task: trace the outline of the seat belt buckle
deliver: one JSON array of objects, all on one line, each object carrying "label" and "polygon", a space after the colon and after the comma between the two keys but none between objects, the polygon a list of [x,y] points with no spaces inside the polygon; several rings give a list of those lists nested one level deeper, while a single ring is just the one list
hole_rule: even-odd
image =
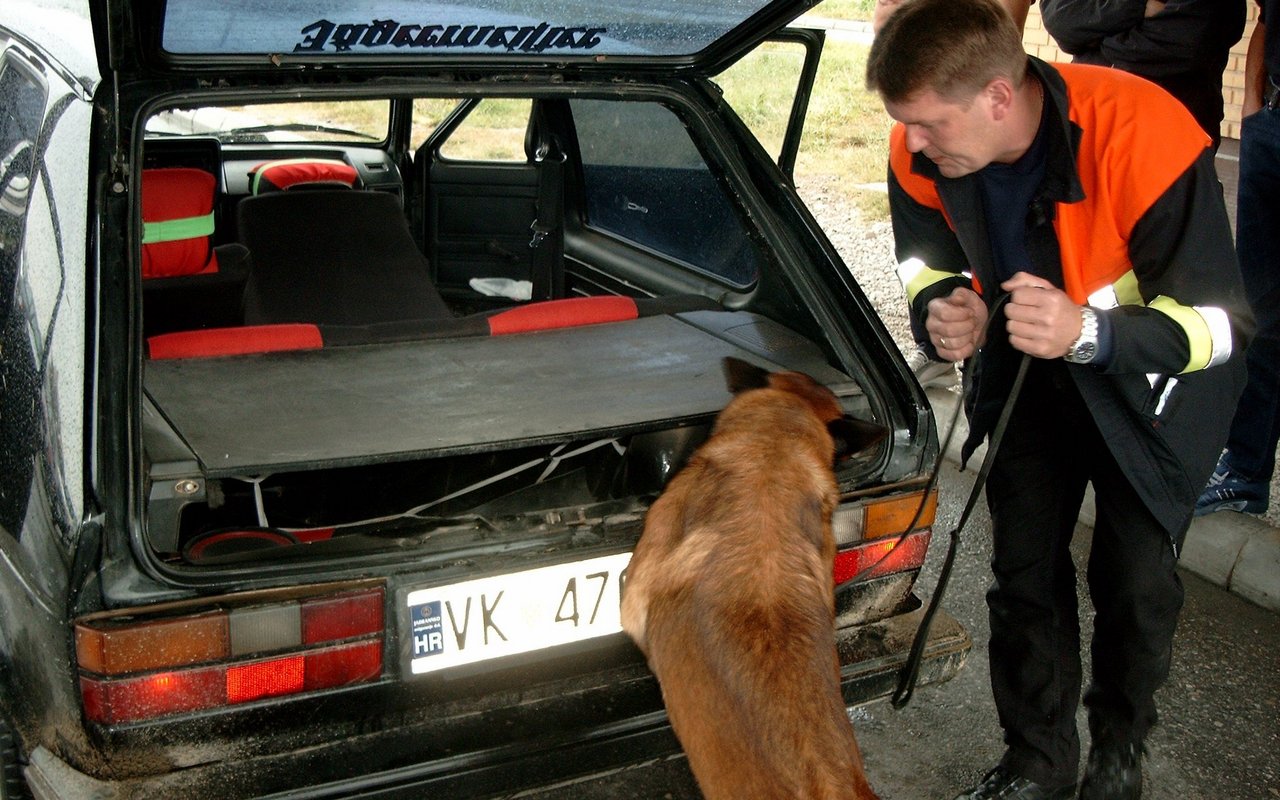
[{"label": "seat belt buckle", "polygon": [[541,245],[546,239],[552,230],[544,226],[540,226],[537,220],[534,220],[530,226],[532,234],[529,244],[530,249],[535,249]]}]

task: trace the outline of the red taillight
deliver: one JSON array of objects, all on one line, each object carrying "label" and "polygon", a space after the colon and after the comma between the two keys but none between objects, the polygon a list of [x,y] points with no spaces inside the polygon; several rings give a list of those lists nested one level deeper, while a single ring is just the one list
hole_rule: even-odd
[{"label": "red taillight", "polygon": [[239,703],[269,697],[300,692],[305,687],[305,663],[303,655],[292,655],[267,661],[229,667],[226,673],[226,694],[228,703]]},{"label": "red taillight", "polygon": [[[848,506],[837,509],[833,524],[838,549],[835,557],[834,578],[837,586],[852,579],[864,580],[917,569],[923,564],[927,552],[937,508],[937,490],[927,496],[920,492],[871,501],[858,506]],[[909,527],[912,531],[904,537],[902,532]]]},{"label": "red taillight", "polygon": [[344,647],[307,653],[304,690],[309,691],[371,680],[378,677],[382,670],[382,651],[381,640],[355,644]]},{"label": "red taillight", "polygon": [[375,680],[382,674],[384,590],[377,586],[266,602],[276,594],[233,596],[201,601],[202,610],[195,611],[193,602],[166,609],[172,615],[159,619],[140,619],[136,611],[94,615],[76,623],[76,643],[86,717],[108,725]]},{"label": "red taillight", "polygon": [[922,531],[912,534],[901,540],[893,539],[878,540],[837,552],[834,567],[834,578],[837,585],[856,577],[863,579],[871,579],[889,574],[917,569],[923,564],[931,537],[931,531]]},{"label": "red taillight", "polygon": [[171,714],[194,711],[220,705],[225,702],[224,671],[215,667],[165,672],[134,678],[125,678],[114,680],[99,680],[81,676],[81,687],[86,716],[91,720],[104,723],[124,722]]},{"label": "red taillight", "polygon": [[303,605],[301,619],[302,643],[308,644],[354,637],[383,629],[383,609],[380,592],[378,603],[370,603],[362,596],[342,596],[329,599],[319,599]]}]

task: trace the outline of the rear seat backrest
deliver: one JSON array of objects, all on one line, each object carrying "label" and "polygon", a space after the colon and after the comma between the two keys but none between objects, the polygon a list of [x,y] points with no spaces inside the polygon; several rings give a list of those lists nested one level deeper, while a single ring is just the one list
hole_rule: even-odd
[{"label": "rear seat backrest", "polygon": [[632,320],[641,317],[707,310],[722,310],[718,303],[702,296],[684,295],[653,298],[636,298],[608,295],[578,297],[536,302],[504,310],[474,314],[464,317],[379,323],[361,326],[296,323],[276,323],[163,334],[148,338],[148,357],[152,359],[199,358],[308,350],[385,342],[424,341],[432,339],[508,335]]},{"label": "rear seat backrest", "polygon": [[213,175],[198,169],[181,167],[145,169],[142,176],[142,213],[143,225],[142,274],[144,278],[184,276],[217,271],[217,263],[212,247],[211,237],[215,229],[214,208],[217,181]]},{"label": "rear seat backrest", "polygon": [[238,244],[213,246],[217,178],[205,170],[188,167],[159,167],[142,170],[140,199],[143,228],[141,255],[144,301],[144,325],[147,335],[170,331],[239,324],[242,291],[247,274],[246,251]]},{"label": "rear seat backrest", "polygon": [[453,316],[430,280],[428,263],[414,242],[396,196],[376,191],[320,190],[270,193],[244,198],[237,207],[239,237],[252,254],[252,268],[245,294],[245,323],[250,325],[287,322],[345,325],[364,325],[394,321],[444,319]]}]

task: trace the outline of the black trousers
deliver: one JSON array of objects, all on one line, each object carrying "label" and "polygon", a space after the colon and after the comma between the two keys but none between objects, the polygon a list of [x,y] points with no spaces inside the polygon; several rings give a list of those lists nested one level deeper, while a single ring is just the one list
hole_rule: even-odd
[{"label": "black trousers", "polygon": [[989,653],[993,694],[1007,745],[1003,766],[1051,789],[1076,782],[1081,748],[1075,720],[1082,686],[1081,641],[1075,570],[1069,548],[1087,484],[1092,481],[1097,504],[1096,521],[1087,569],[1089,592],[1095,610],[1091,683],[1085,697],[1093,737],[1140,743],[1156,720],[1154,693],[1169,674],[1172,641],[1183,598],[1171,536],[1152,516],[1116,464],[1077,391],[1064,362],[1034,359],[985,487],[993,526],[993,583],[987,595],[991,632]]}]

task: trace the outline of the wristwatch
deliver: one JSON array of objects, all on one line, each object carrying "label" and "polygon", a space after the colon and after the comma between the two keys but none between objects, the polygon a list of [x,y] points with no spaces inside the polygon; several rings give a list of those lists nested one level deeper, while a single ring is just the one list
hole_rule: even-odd
[{"label": "wristwatch", "polygon": [[1080,335],[1063,357],[1068,362],[1080,364],[1087,364],[1093,361],[1098,354],[1099,336],[1099,323],[1096,311],[1088,306],[1083,306],[1081,310],[1081,330]]}]

